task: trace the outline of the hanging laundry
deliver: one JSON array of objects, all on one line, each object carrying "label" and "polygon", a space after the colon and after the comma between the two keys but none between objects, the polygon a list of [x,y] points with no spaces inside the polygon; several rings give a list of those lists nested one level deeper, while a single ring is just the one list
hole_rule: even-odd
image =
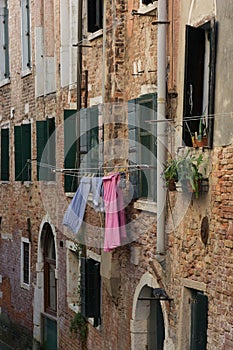
[{"label": "hanging laundry", "polygon": [[103,194],[103,178],[101,177],[94,177],[93,176],[91,185],[92,199],[92,203],[93,201],[95,211],[99,211],[103,212],[104,211]]},{"label": "hanging laundry", "polygon": [[119,185],[121,177],[119,173],[115,173],[104,177],[103,180],[104,193],[105,215],[105,227],[104,250],[106,253],[117,247],[121,245],[123,239],[126,238],[126,231],[125,224],[126,224],[124,208],[124,203],[122,191]]},{"label": "hanging laundry", "polygon": [[91,186],[91,180],[93,180],[89,177],[85,177],[81,179],[80,184],[64,216],[63,220],[63,224],[73,231],[73,233],[77,234],[82,224],[85,211],[87,203],[88,196],[90,192]]}]

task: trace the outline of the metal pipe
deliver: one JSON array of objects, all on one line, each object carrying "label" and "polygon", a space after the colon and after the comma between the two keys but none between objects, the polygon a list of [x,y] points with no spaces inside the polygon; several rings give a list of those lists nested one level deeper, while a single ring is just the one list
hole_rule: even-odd
[{"label": "metal pipe", "polygon": [[[165,251],[165,213],[166,191],[161,175],[162,167],[166,159],[166,150],[167,140],[166,133],[167,123],[158,123],[157,128],[157,237],[156,256],[159,262],[164,259]],[[158,79],[157,83],[158,87],[158,99],[157,101],[158,107],[157,111],[159,120],[166,120],[166,43],[167,9],[167,0],[158,0],[158,34],[157,51],[158,73]]]},{"label": "metal pipe", "polygon": [[80,157],[79,153],[80,149],[80,137],[79,139],[80,133],[80,121],[81,99],[81,94],[82,74],[82,44],[81,46],[82,38],[82,18],[83,0],[78,0],[78,20],[77,37],[78,41],[77,46],[77,119],[76,123],[77,141],[77,162],[76,167],[79,168],[80,166]]}]

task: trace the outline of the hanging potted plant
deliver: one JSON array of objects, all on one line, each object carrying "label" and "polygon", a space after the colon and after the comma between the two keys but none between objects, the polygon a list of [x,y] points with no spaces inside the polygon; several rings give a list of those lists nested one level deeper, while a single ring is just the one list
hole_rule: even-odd
[{"label": "hanging potted plant", "polygon": [[204,116],[205,117],[201,117],[199,123],[199,127],[198,131],[195,132],[193,136],[192,134],[192,141],[193,147],[197,148],[200,147],[204,147],[208,145],[208,130],[206,121],[206,117]]},{"label": "hanging potted plant", "polygon": [[175,158],[170,158],[164,165],[164,169],[162,173],[162,176],[169,190],[176,190],[176,183],[179,182],[184,192],[191,192],[195,193],[195,197],[198,198],[203,186],[202,185],[203,180],[205,180],[205,189],[207,188],[206,183],[209,179],[205,179],[203,174],[206,170],[205,164],[203,159],[203,155],[201,154],[197,156],[195,155],[190,155],[190,150],[183,156],[179,156]]},{"label": "hanging potted plant", "polygon": [[198,198],[202,188],[202,180],[204,179],[203,170],[205,173],[206,169],[205,164],[204,165],[203,155],[201,154],[197,156],[193,155],[192,156],[188,156],[189,152],[187,152],[187,153],[184,157],[180,158],[178,162],[177,163],[177,169],[179,180],[181,184],[183,191],[187,192],[187,191],[195,193],[195,197]]},{"label": "hanging potted plant", "polygon": [[162,173],[162,176],[169,191],[175,191],[176,189],[176,183],[178,180],[177,163],[177,159],[173,158],[171,158],[167,160],[167,161],[164,165],[164,169]]}]

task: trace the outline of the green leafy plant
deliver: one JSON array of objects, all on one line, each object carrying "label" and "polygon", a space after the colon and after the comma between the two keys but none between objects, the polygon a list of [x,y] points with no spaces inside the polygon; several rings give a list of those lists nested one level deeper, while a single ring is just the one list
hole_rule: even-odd
[{"label": "green leafy plant", "polygon": [[175,182],[179,181],[178,180],[177,160],[176,158],[169,158],[165,164],[164,165],[164,169],[162,173],[162,176],[165,182],[167,187],[172,190],[176,189],[175,188]]},{"label": "green leafy plant", "polygon": [[86,341],[88,329],[88,325],[86,320],[81,313],[82,312],[77,312],[70,322],[70,332],[73,333],[79,333],[82,342]]},{"label": "green leafy plant", "polygon": [[202,154],[196,155],[190,155],[190,150],[183,156],[178,156],[175,158],[169,159],[165,165],[164,164],[164,169],[162,175],[167,185],[171,179],[176,182],[180,182],[183,189],[187,191],[190,188],[195,194],[196,198],[198,198],[200,190],[200,184],[204,177],[203,172],[207,171],[206,170],[205,162],[204,162]]}]

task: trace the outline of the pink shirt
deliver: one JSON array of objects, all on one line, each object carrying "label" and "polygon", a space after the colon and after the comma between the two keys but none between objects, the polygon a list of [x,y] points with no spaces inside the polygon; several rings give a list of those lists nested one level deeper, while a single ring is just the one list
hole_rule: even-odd
[{"label": "pink shirt", "polygon": [[125,218],[124,205],[123,195],[121,190],[119,186],[120,178],[120,173],[115,173],[104,177],[103,178],[104,193],[105,213],[105,227],[104,250],[106,253],[117,247],[121,245],[122,239],[126,238],[126,230],[125,226],[126,222]]}]

